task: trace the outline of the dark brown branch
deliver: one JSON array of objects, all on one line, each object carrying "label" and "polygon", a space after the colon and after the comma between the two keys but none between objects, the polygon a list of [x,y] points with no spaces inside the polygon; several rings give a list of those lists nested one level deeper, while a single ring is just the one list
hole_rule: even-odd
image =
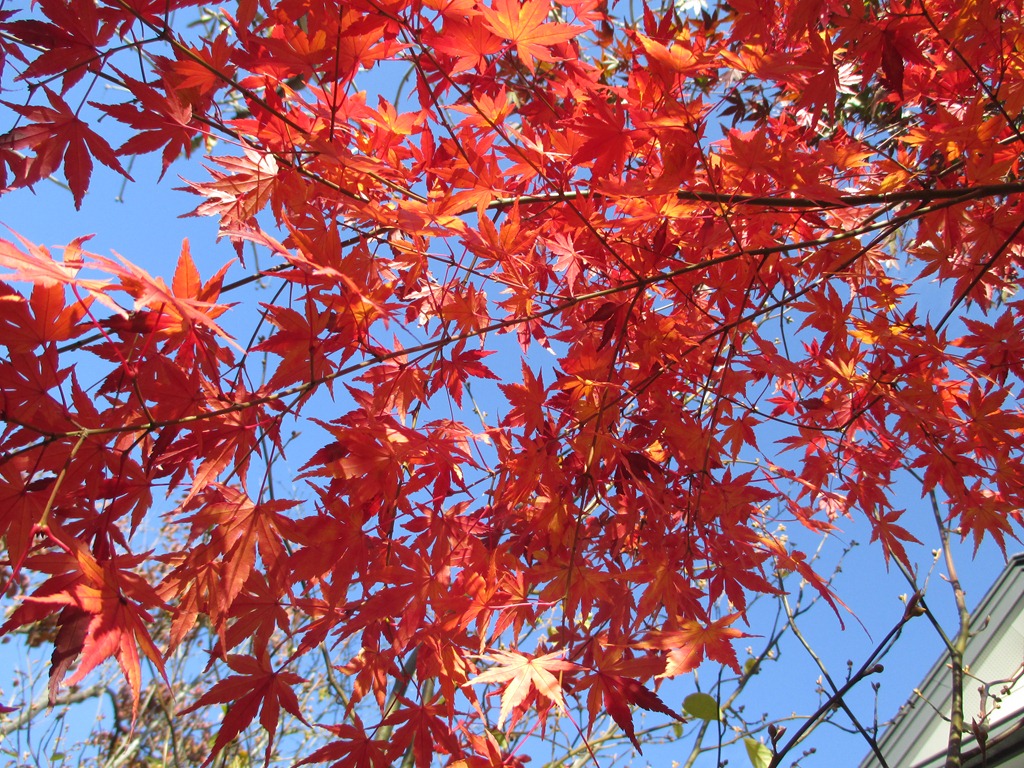
[{"label": "dark brown branch", "polygon": [[883,193],[874,193],[854,195],[843,195],[833,200],[819,200],[797,197],[735,195],[707,192],[679,190],[676,194],[678,200],[717,203],[731,205],[746,205],[785,208],[814,209],[821,210],[907,202],[933,202],[941,200],[965,201],[993,197],[1024,193],[1024,182],[1009,182],[1009,183],[942,189],[925,189]]},{"label": "dark brown branch", "polygon": [[[927,203],[946,200],[965,201],[1024,193],[1024,181],[995,184],[935,189],[904,190],[896,192],[841,195],[831,200],[821,200],[796,196],[770,195],[761,196],[686,190],[678,190],[675,195],[678,200],[720,204],[802,209],[825,210],[913,202]],[[556,202],[603,194],[584,189],[544,194],[537,194],[495,199],[485,206],[489,209],[510,207],[515,204],[521,205]],[[474,212],[475,208],[464,213]]]},{"label": "dark brown branch", "polygon": [[828,712],[842,703],[846,694],[861,681],[870,676],[884,671],[883,666],[877,660],[885,656],[901,634],[904,627],[910,620],[921,613],[916,608],[920,595],[914,595],[900,619],[879,643],[857,671],[845,684],[835,691],[783,746],[777,750],[773,749],[773,756],[768,768],[777,768],[788,753],[797,746]]}]

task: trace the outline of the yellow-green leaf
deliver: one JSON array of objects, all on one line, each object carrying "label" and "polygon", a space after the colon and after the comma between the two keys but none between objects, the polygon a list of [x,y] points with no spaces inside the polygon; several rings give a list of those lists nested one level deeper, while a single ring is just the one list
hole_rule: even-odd
[{"label": "yellow-green leaf", "polygon": [[753,738],[747,737],[744,742],[751,765],[755,768],[768,768],[771,762],[772,754],[768,747],[761,742]]},{"label": "yellow-green leaf", "polygon": [[686,712],[694,717],[707,721],[717,721],[721,720],[722,713],[715,698],[705,693],[698,693],[689,694],[684,700],[683,707]]}]

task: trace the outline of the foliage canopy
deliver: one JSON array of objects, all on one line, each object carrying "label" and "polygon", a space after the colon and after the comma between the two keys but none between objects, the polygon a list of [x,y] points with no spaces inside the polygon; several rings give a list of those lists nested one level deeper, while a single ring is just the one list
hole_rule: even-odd
[{"label": "foliage canopy", "polygon": [[[512,737],[583,704],[582,734],[606,714],[636,746],[632,706],[679,718],[654,685],[712,660],[741,671],[734,646],[753,596],[779,593],[779,573],[797,572],[842,613],[840,601],[778,526],[796,523],[825,536],[843,515],[866,519],[885,558],[906,566],[914,528],[893,487],[913,476],[960,536],[1004,544],[1021,523],[1024,303],[1016,296],[1024,257],[1021,150],[1024,103],[1024,11],[1018,2],[943,0],[739,0],[697,13],[595,0],[243,0],[216,4],[171,0],[40,0],[31,11],[0,10],[6,132],[0,138],[0,185],[11,191],[60,175],[81,207],[97,164],[130,179],[129,156],[159,153],[163,171],[186,169],[197,216],[215,217],[238,258],[211,270],[186,242],[162,272],[89,251],[85,236],[54,251],[16,236],[0,242],[2,436],[0,442],[0,526],[9,577],[29,591],[0,630],[52,623],[51,696],[113,657],[125,675],[137,717],[145,658],[160,672],[196,631],[209,630],[218,681],[186,696],[184,713],[229,703],[211,749],[217,754],[248,727],[264,728],[268,761],[282,716],[330,735],[303,763],[382,766],[398,760],[494,765],[516,760]],[[304,693],[301,663],[317,655],[352,682],[332,720]],[[274,490],[293,428],[315,438],[290,496]],[[157,541],[137,544],[142,525],[159,525]],[[205,169],[178,161],[207,153]],[[331,658],[349,640],[359,652]]]}]

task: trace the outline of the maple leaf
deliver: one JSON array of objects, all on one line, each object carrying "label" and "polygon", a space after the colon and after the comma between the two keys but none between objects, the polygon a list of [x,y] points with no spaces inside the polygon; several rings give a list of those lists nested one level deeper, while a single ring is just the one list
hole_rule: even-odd
[{"label": "maple leaf", "polygon": [[634,644],[638,648],[668,651],[666,667],[659,677],[672,677],[695,670],[706,658],[729,666],[736,671],[741,671],[731,640],[750,636],[730,627],[741,615],[733,614],[705,624],[695,620],[686,620],[680,623],[679,629],[652,632],[641,642]]},{"label": "maple leaf", "polygon": [[428,393],[433,393],[443,385],[451,395],[457,406],[462,407],[463,384],[471,377],[498,379],[496,375],[480,361],[493,352],[485,350],[465,350],[465,341],[457,343],[450,355],[450,359],[442,359],[439,364],[439,371],[428,387]]},{"label": "maple leaf", "polygon": [[428,768],[434,756],[440,753],[457,754],[460,748],[444,716],[445,708],[439,705],[440,694],[429,703],[421,704],[406,700],[401,701],[401,708],[383,721],[385,726],[398,726],[393,735],[394,740],[398,743],[411,743],[417,768]]},{"label": "maple leaf", "polygon": [[557,22],[545,22],[551,10],[550,3],[545,0],[495,0],[491,7],[481,6],[480,11],[488,27],[497,35],[514,43],[520,58],[531,73],[535,72],[535,60],[553,62],[561,60],[550,53],[549,47],[567,41],[584,30],[584,27]]},{"label": "maple leaf", "polygon": [[32,122],[26,126],[16,128],[0,137],[0,149],[32,149],[36,155],[25,166],[20,177],[15,180],[16,186],[32,186],[41,179],[49,177],[63,165],[64,174],[73,195],[76,209],[80,209],[91,178],[93,155],[105,165],[132,181],[127,171],[122,167],[110,145],[77,116],[60,96],[44,86],[43,89],[52,107],[32,107],[0,102]]},{"label": "maple leaf", "polygon": [[228,34],[226,30],[201,49],[182,45],[177,47],[175,52],[178,57],[176,61],[161,59],[160,63],[167,79],[174,84],[175,89],[196,91],[197,95],[193,97],[197,102],[206,98],[215,91],[231,83],[234,70],[229,61],[231,49],[228,43]]},{"label": "maple leaf", "polygon": [[1013,529],[1011,521],[1015,519],[1013,512],[1013,504],[1009,503],[998,494],[988,489],[979,489],[970,494],[963,505],[959,506],[960,518],[959,530],[962,538],[966,539],[968,535],[972,535],[976,554],[985,536],[989,536],[994,540],[1002,551],[1006,551],[1006,536],[1019,540]]},{"label": "maple leaf", "polygon": [[106,659],[116,658],[133,696],[133,720],[137,715],[142,682],[139,649],[154,664],[161,675],[165,677],[162,657],[145,627],[152,619],[147,610],[164,605],[155,590],[141,577],[129,569],[146,559],[146,555],[118,556],[99,561],[80,544],[76,543],[72,553],[30,558],[29,563],[55,573],[18,607],[0,629],[0,636],[16,627],[35,622],[60,610],[59,627],[52,658],[49,688],[52,698],[63,676],[80,655],[81,662],[67,684],[75,685]]},{"label": "maple leaf", "polygon": [[387,768],[393,764],[393,755],[395,751],[395,744],[387,740],[370,738],[359,716],[353,716],[352,723],[323,726],[338,739],[321,747],[297,763],[296,767],[313,763],[331,762],[331,768]]},{"label": "maple leaf", "polygon": [[257,570],[252,570],[240,593],[235,597],[230,606],[231,625],[223,632],[223,639],[214,650],[214,654],[220,655],[247,640],[252,640],[253,648],[262,653],[268,646],[272,634],[276,631],[287,632],[289,628],[289,616],[281,596],[281,585],[277,579],[271,580]]},{"label": "maple leaf", "polygon": [[97,50],[108,43],[114,32],[114,26],[96,4],[85,2],[72,3],[65,0],[40,0],[36,5],[49,22],[36,19],[17,20],[7,23],[6,29],[40,53],[19,76],[21,80],[32,81],[43,76],[58,74],[62,76],[61,92],[65,93],[88,73],[97,71],[103,61]]},{"label": "maple leaf", "polygon": [[673,73],[686,73],[692,71],[698,62],[696,55],[690,50],[683,46],[675,46],[670,49],[653,39],[641,34],[636,34],[636,38],[644,50],[650,61],[655,62]]},{"label": "maple leaf", "polygon": [[0,266],[14,270],[9,274],[0,276],[0,278],[20,280],[30,282],[42,289],[52,289],[56,287],[71,286],[88,295],[87,303],[94,299],[120,315],[124,311],[107,295],[106,290],[109,284],[108,280],[81,279],[79,274],[85,263],[81,246],[92,236],[78,237],[64,248],[63,259],[58,262],[47,248],[32,243],[21,237],[17,236],[24,249],[20,249],[11,242],[0,239]]},{"label": "maple leaf", "polygon": [[598,684],[593,690],[601,693],[605,709],[638,751],[642,753],[641,745],[635,734],[632,714],[628,705],[637,706],[645,710],[664,714],[680,722],[685,722],[684,718],[669,708],[657,694],[647,688],[638,679],[602,673],[598,674]]},{"label": "maple leaf", "polygon": [[285,520],[281,513],[298,503],[281,500],[256,503],[233,489],[213,486],[196,499],[201,503],[201,508],[187,519],[192,525],[191,537],[196,538],[204,531],[215,530],[217,550],[222,567],[218,592],[222,612],[226,611],[241,591],[255,564],[258,551],[267,570],[273,572],[284,552],[280,530]]},{"label": "maple leaf", "polygon": [[901,510],[892,510],[887,513],[879,511],[870,517],[872,528],[871,541],[878,541],[882,544],[883,553],[887,566],[891,556],[907,568],[911,568],[911,562],[903,545],[904,541],[920,544],[919,540],[903,527],[896,524],[903,514]]},{"label": "maple leaf", "polygon": [[496,662],[495,666],[468,681],[465,686],[481,683],[503,683],[500,714],[497,727],[501,728],[511,714],[510,728],[522,717],[523,712],[513,713],[524,704],[530,694],[534,692],[555,704],[562,713],[567,713],[562,692],[562,673],[578,670],[580,666],[562,659],[563,652],[555,652],[533,657],[514,651],[504,651],[498,650],[480,658]]},{"label": "maple leaf", "polygon": [[201,284],[192,261],[188,239],[183,241],[175,277],[178,283],[177,289],[167,286],[163,278],[155,277],[145,270],[122,259],[116,261],[98,256],[94,257],[95,264],[119,279],[119,288],[134,297],[137,316],[144,309],[150,310],[152,323],[145,329],[150,333],[174,336],[185,333],[194,325],[208,329],[237,348],[237,343],[213,320],[225,310],[211,301],[219,295],[221,282],[226,271],[226,267],[200,289]]},{"label": "maple leaf", "polygon": [[0,327],[5,344],[11,351],[28,352],[40,345],[56,341],[64,341],[81,334],[86,329],[79,324],[94,299],[90,296],[67,307],[64,287],[59,285],[44,286],[38,282],[33,288],[30,299],[26,301],[21,295],[4,285],[0,284],[0,300],[3,304],[3,310],[0,314]]},{"label": "maple leaf", "polygon": [[263,153],[246,146],[243,157],[214,157],[213,162],[235,173],[224,173],[208,167],[214,181],[206,182],[188,182],[187,190],[207,199],[188,215],[195,216],[220,216],[220,232],[227,234],[235,242],[237,252],[241,255],[241,239],[237,233],[258,230],[254,216],[269,203],[275,187],[279,166],[272,153]]},{"label": "maple leaf", "polygon": [[96,107],[137,131],[118,148],[117,155],[137,155],[155,151],[163,147],[161,179],[171,163],[182,154],[189,158],[192,150],[192,141],[199,131],[191,105],[173,88],[165,85],[165,93],[158,92],[149,84],[139,82],[126,75],[121,75],[124,84],[134,97],[133,101],[111,105],[92,103]]},{"label": "maple leaf", "polygon": [[450,73],[454,75],[475,67],[482,70],[486,68],[486,57],[499,52],[503,46],[502,39],[482,25],[456,17],[447,17],[443,29],[427,37],[433,49],[456,58],[456,62]]},{"label": "maple leaf", "polygon": [[524,427],[526,434],[538,431],[544,423],[544,404],[547,398],[547,391],[543,381],[543,373],[535,374],[524,360],[522,364],[523,384],[498,384],[511,407],[505,418],[505,423],[512,427]]},{"label": "maple leaf", "polygon": [[218,682],[192,705],[181,711],[182,715],[216,703],[229,704],[210,754],[202,765],[207,765],[259,715],[261,724],[268,735],[269,741],[265,753],[265,764],[269,764],[273,749],[273,744],[282,708],[301,722],[308,725],[301,713],[293,686],[305,681],[297,674],[273,669],[265,653],[257,657],[246,655],[229,655],[226,660],[227,666],[238,673]]},{"label": "maple leaf", "polygon": [[[270,352],[283,358],[269,383],[272,389],[299,381],[327,379],[337,366],[326,355],[331,349],[323,343],[322,335],[334,325],[332,314],[317,311],[311,299],[307,299],[307,311],[303,314],[289,307],[267,306],[265,317],[277,330],[254,349]],[[333,340],[338,341],[340,335],[334,335]]]}]

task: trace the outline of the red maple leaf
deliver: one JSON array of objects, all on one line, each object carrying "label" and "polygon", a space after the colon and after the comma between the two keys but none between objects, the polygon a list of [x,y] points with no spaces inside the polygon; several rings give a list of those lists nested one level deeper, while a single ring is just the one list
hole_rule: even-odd
[{"label": "red maple leaf", "polygon": [[433,379],[428,388],[428,393],[433,393],[442,387],[446,388],[451,395],[457,406],[462,407],[463,384],[471,377],[494,379],[499,379],[489,368],[480,361],[494,352],[483,350],[465,350],[465,341],[457,344],[450,354],[450,359],[441,359],[438,365],[439,373]]},{"label": "red maple leaf", "polygon": [[315,763],[331,762],[330,768],[388,768],[393,765],[396,745],[392,740],[374,739],[366,730],[359,716],[353,716],[351,723],[323,726],[338,738],[316,750],[294,765],[299,766]]},{"label": "red maple leaf", "polygon": [[255,215],[269,203],[275,188],[279,166],[272,153],[265,153],[246,147],[243,157],[214,157],[213,162],[235,173],[224,173],[215,169],[208,168],[214,180],[207,182],[188,182],[187,190],[206,198],[190,215],[199,216],[220,216],[220,231],[230,236],[240,256],[242,243],[239,234],[256,230]]},{"label": "red maple leaf", "polygon": [[82,333],[86,329],[79,324],[92,302],[92,296],[68,306],[65,302],[65,288],[59,285],[44,286],[38,282],[33,288],[31,298],[27,301],[19,294],[7,286],[0,284],[0,306],[4,307],[0,315],[0,331],[8,348],[13,351],[28,352],[40,345],[57,341],[64,341]]},{"label": "red maple leaf", "polygon": [[879,511],[870,518],[872,529],[871,541],[879,541],[883,549],[883,553],[887,566],[890,556],[895,557],[897,561],[908,568],[912,567],[903,544],[905,541],[919,544],[922,543],[905,528],[897,524],[902,515],[902,510],[892,510],[888,512]]},{"label": "red maple leaf", "polygon": [[645,710],[664,714],[680,722],[685,722],[684,718],[669,708],[657,694],[647,688],[638,680],[623,676],[600,673],[598,677],[598,683],[593,690],[601,694],[604,708],[638,751],[642,753],[641,745],[635,734],[630,705],[637,706]]},{"label": "red maple leaf", "polygon": [[273,669],[268,656],[264,653],[256,657],[245,655],[229,655],[226,660],[227,665],[238,674],[229,676],[215,685],[182,713],[186,714],[212,704],[230,704],[218,732],[211,754],[202,765],[209,765],[213,758],[259,715],[260,723],[270,738],[265,751],[268,764],[273,750],[273,744],[282,708],[301,722],[308,725],[301,713],[297,697],[292,687],[305,681],[297,674]]},{"label": "red maple leaf", "polygon": [[20,171],[21,175],[14,182],[14,186],[32,186],[40,180],[49,177],[61,166],[74,198],[76,208],[80,208],[89,184],[92,168],[92,157],[131,180],[130,176],[121,165],[108,142],[88,127],[60,96],[43,86],[51,107],[17,105],[6,102],[0,102],[30,121],[29,125],[16,128],[0,137],[0,149],[16,150],[30,149],[36,153]]},{"label": "red maple leaf", "polygon": [[486,56],[500,52],[503,46],[502,40],[483,25],[455,17],[447,17],[442,30],[432,34],[427,33],[433,49],[456,58],[455,64],[451,71],[452,75],[476,67],[484,70],[486,66]]},{"label": "red maple leaf", "polygon": [[20,80],[31,81],[42,76],[61,75],[62,81],[61,93],[65,93],[88,73],[97,71],[103,62],[98,50],[109,41],[115,30],[108,13],[104,13],[95,3],[60,0],[39,0],[36,6],[49,21],[30,19],[12,21],[5,25],[7,31],[34,48],[39,54],[19,76]]},{"label": "red maple leaf", "polygon": [[192,150],[192,141],[199,131],[199,124],[195,121],[192,107],[174,87],[164,84],[165,92],[158,92],[152,85],[140,82],[122,74],[123,82],[134,98],[129,102],[111,105],[93,104],[137,132],[118,148],[117,153],[123,155],[137,155],[155,151],[163,146],[161,178],[172,161],[182,154],[189,158]]}]

